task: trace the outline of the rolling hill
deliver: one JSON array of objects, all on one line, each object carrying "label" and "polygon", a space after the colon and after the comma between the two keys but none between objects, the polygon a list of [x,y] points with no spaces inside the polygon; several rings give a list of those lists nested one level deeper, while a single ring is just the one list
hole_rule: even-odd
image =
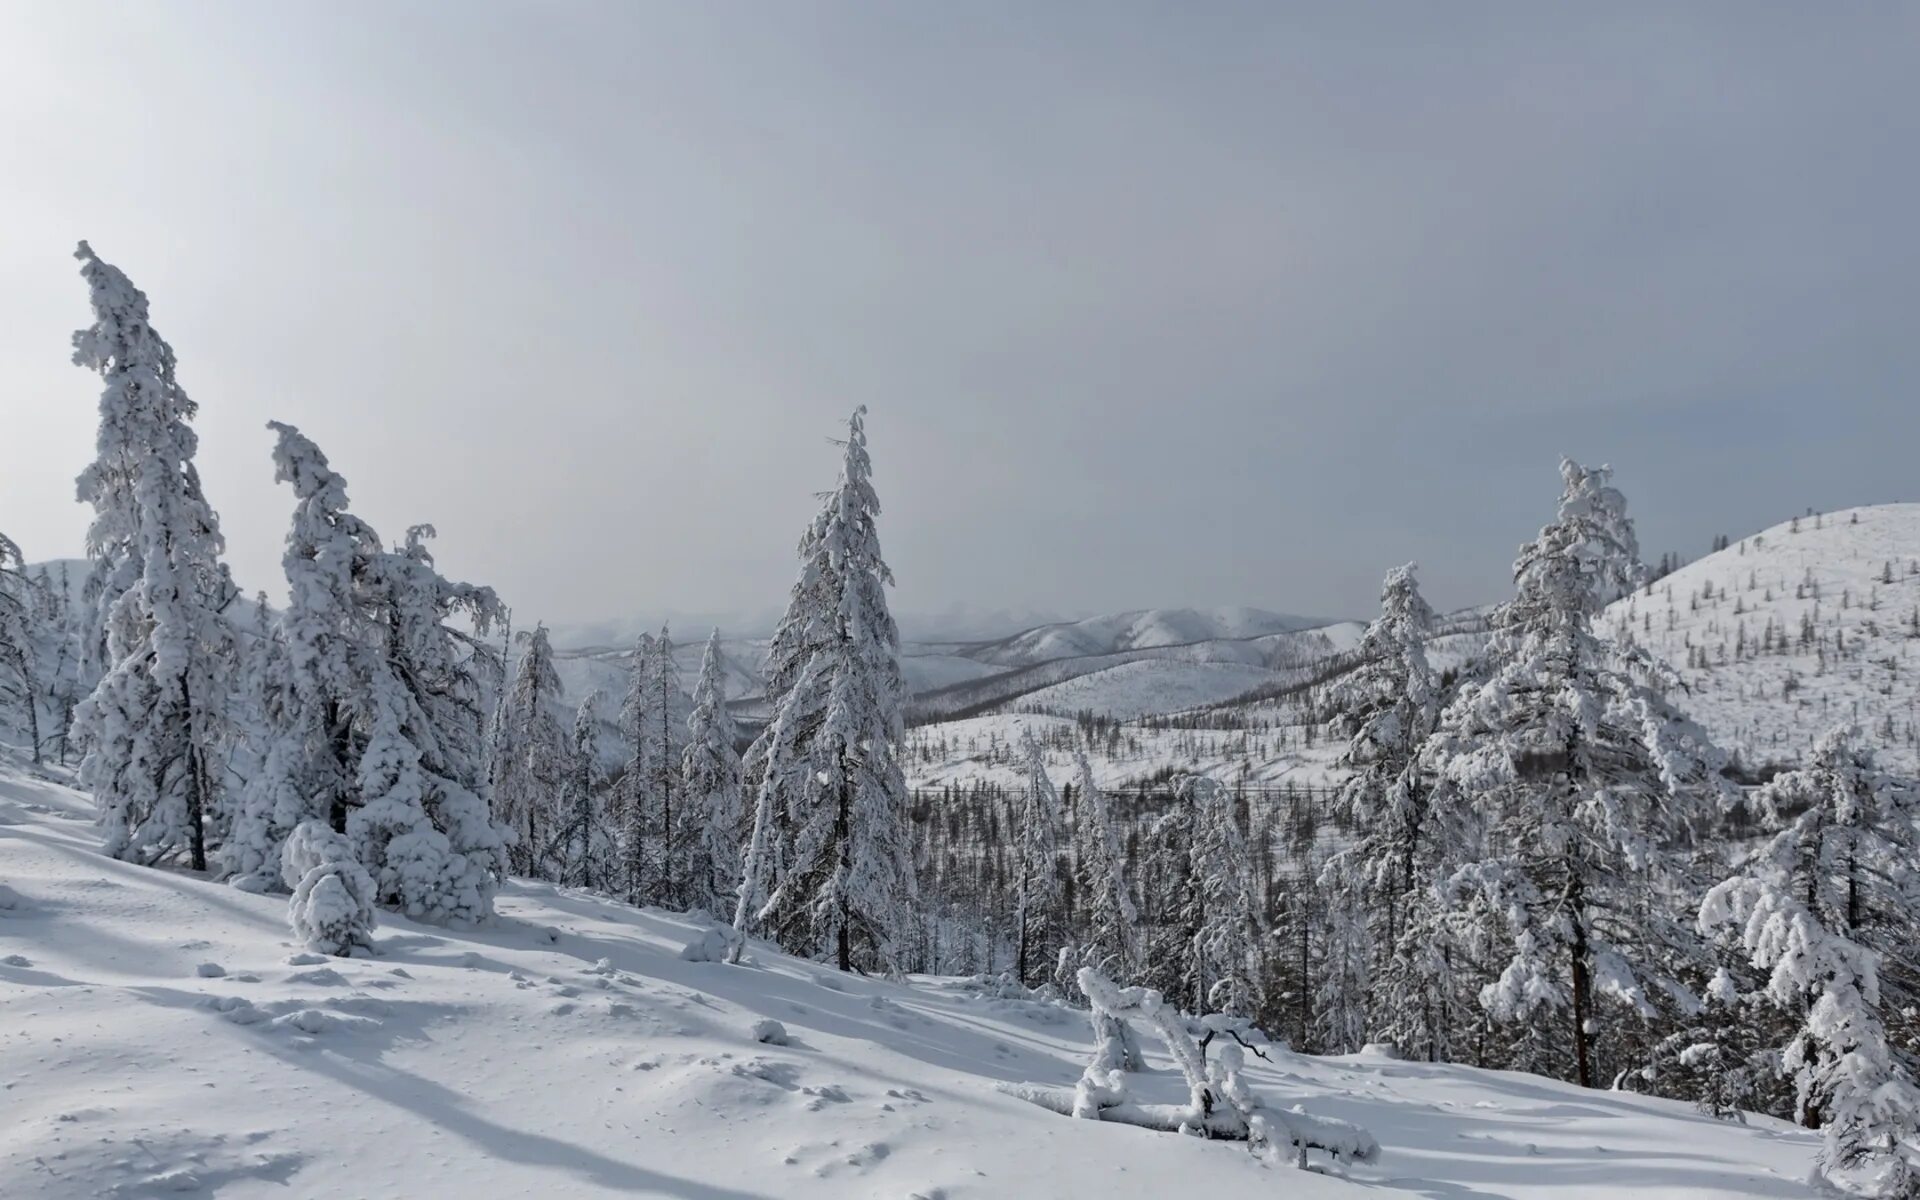
[{"label": "rolling hill", "polygon": [[1603,619],[1611,635],[1634,639],[1669,666],[1679,684],[1679,703],[1749,766],[1795,761],[1827,730],[1839,724],[1859,725],[1888,761],[1916,766],[1916,709],[1920,696],[1920,504],[1888,504],[1801,517],[1756,533],[1684,567],[1612,606]]}]

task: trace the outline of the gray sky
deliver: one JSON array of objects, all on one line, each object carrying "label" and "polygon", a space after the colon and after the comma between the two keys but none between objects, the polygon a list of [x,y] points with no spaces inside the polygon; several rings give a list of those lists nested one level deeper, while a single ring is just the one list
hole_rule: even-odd
[{"label": "gray sky", "polygon": [[976,605],[1087,611],[1192,603],[1362,614],[1385,567],[1417,557],[1433,600],[1448,607],[1502,596],[1515,545],[1551,515],[1559,453],[1615,463],[1651,557],[1820,507],[1920,497],[1920,6],[1877,4],[1516,5],[577,3],[234,4],[197,2],[0,6],[0,524],[35,558],[77,553],[85,519],[70,482],[91,452],[97,381],[67,363],[69,333],[88,318],[71,246],[83,235],[146,290],[201,410],[202,469],[243,583],[275,586],[289,496],[272,483],[267,418],[300,424],[348,477],[357,511],[390,536],[432,520],[444,568],[499,588],[520,613],[565,620],[674,608],[758,612],[783,601],[796,536],[836,467],[826,435],[864,401],[900,609]]}]

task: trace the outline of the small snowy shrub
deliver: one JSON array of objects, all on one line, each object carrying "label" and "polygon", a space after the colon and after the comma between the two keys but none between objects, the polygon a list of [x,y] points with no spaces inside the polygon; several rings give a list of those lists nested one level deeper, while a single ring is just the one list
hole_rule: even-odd
[{"label": "small snowy shrub", "polygon": [[292,931],[312,951],[347,957],[356,946],[371,948],[371,932],[376,923],[375,884],[370,874],[354,859],[349,842],[320,821],[306,821],[297,826],[286,842],[282,854],[283,879],[293,888],[288,915]]},{"label": "small snowy shrub", "polygon": [[783,1046],[788,1044],[789,1037],[785,1028],[780,1022],[770,1019],[763,1019],[753,1024],[752,1031],[755,1041],[764,1044]]}]

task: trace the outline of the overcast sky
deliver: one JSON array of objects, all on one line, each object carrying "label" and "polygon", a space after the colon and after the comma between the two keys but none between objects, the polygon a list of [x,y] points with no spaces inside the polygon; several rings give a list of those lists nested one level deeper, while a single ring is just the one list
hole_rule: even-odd
[{"label": "overcast sky", "polygon": [[243,584],[276,587],[290,496],[272,482],[268,418],[299,424],[349,479],[357,511],[390,536],[432,520],[448,572],[498,587],[519,613],[566,621],[665,610],[762,611],[783,602],[795,539],[837,466],[827,435],[865,402],[899,609],[970,605],[1068,611],[1227,603],[1327,614],[1366,613],[1385,567],[1416,558],[1435,603],[1453,607],[1504,595],[1515,546],[1552,515],[1559,454],[1614,462],[1651,558],[1821,508],[1920,495],[1920,5],[1769,5],[500,3],[288,5],[196,2],[0,6],[0,525],[34,558],[78,553],[85,522],[71,479],[90,457],[99,381],[68,363],[70,332],[90,319],[71,247],[82,236],[144,288],[201,412],[202,471]]}]

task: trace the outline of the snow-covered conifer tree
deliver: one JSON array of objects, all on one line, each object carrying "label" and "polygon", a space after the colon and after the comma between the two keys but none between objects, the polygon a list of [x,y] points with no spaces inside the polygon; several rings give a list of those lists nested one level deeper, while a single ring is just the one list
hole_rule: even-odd
[{"label": "snow-covered conifer tree", "polygon": [[1250,855],[1236,815],[1234,796],[1215,779],[1190,775],[1179,782],[1171,810],[1155,822],[1146,839],[1154,847],[1151,902],[1157,915],[1145,969],[1149,976],[1166,982],[1184,1005],[1196,1015],[1211,1011],[1250,1016],[1258,1003],[1265,965],[1252,882]]},{"label": "snow-covered conifer tree", "polygon": [[272,731],[264,771],[245,794],[228,866],[238,884],[259,888],[265,863],[281,859],[286,841],[304,821],[319,820],[344,838],[374,882],[378,900],[426,921],[479,920],[490,915],[498,877],[505,872],[506,831],[492,822],[486,791],[483,716],[488,684],[500,667],[483,639],[502,612],[492,591],[440,577],[424,544],[432,529],[416,526],[401,545],[388,550],[366,524],[348,512],[345,485],[317,446],[291,426],[270,423],[278,435],[275,457],[278,479],[293,486],[298,503],[285,554],[290,602],[278,625],[282,650],[266,713]]},{"label": "snow-covered conifer tree", "polygon": [[561,823],[553,837],[556,879],[574,886],[589,887],[605,879],[604,863],[609,845],[598,802],[596,775],[600,692],[589,692],[576,708],[569,746],[569,754],[557,815]]},{"label": "snow-covered conifer tree", "polygon": [[642,633],[630,658],[628,687],[619,714],[619,723],[629,751],[622,775],[618,795],[623,882],[629,904],[651,903],[659,897],[659,850],[651,835],[653,824],[653,787],[666,749],[660,737],[662,724],[653,714],[653,678],[657,662],[652,635]]},{"label": "snow-covered conifer tree", "polygon": [[[862,407],[851,416],[841,477],[802,542],[802,573],[776,637],[769,675],[775,703],[774,720],[759,741],[755,774],[774,802],[756,809],[777,811],[790,837],[790,858],[759,915],[791,953],[832,957],[841,968],[900,967],[901,938],[909,929],[915,886],[907,826],[907,793],[894,750],[902,734],[903,687],[898,666],[899,634],[886,605],[884,587],[892,582],[877,536],[878,499],[871,485]],[[756,829],[754,842],[764,849],[762,830]]]},{"label": "snow-covered conifer tree", "polygon": [[1016,977],[1024,984],[1031,985],[1030,967],[1044,967],[1051,959],[1064,930],[1061,889],[1057,866],[1057,827],[1060,819],[1058,794],[1046,770],[1044,746],[1029,728],[1023,732],[1022,745],[1026,778],[1014,822]]},{"label": "snow-covered conifer tree", "polygon": [[1321,871],[1318,882],[1325,901],[1314,990],[1314,1045],[1320,1053],[1342,1054],[1357,1051],[1366,1041],[1369,1028],[1368,1000],[1372,935],[1363,901],[1368,891],[1350,878],[1360,865],[1347,855],[1332,858]]},{"label": "snow-covered conifer tree", "polygon": [[672,640],[665,625],[652,643],[652,659],[648,679],[648,717],[657,743],[647,787],[659,834],[658,903],[674,908],[683,907],[689,855],[694,840],[685,803],[676,808],[686,725],[675,717],[682,696]]},{"label": "snow-covered conifer tree", "polygon": [[1652,1016],[1662,1001],[1691,1002],[1672,967],[1673,954],[1687,932],[1677,921],[1650,917],[1645,895],[1673,882],[1665,872],[1706,814],[1708,800],[1731,801],[1731,789],[1718,772],[1725,759],[1701,731],[1667,703],[1652,665],[1630,647],[1611,645],[1594,633],[1593,620],[1607,603],[1633,589],[1641,574],[1631,522],[1606,468],[1587,470],[1569,460],[1562,464],[1564,488],[1557,518],[1523,549],[1515,567],[1516,596],[1502,611],[1488,650],[1488,678],[1460,689],[1422,754],[1422,764],[1473,804],[1486,836],[1475,857],[1456,871],[1451,892],[1501,918],[1504,967],[1480,998],[1495,1019],[1521,1030],[1527,1041],[1515,1065],[1541,1072],[1565,1072],[1540,1011],[1569,1009],[1574,1079],[1590,1087],[1596,1078],[1597,999],[1603,997],[1639,1016]]},{"label": "snow-covered conifer tree", "polygon": [[78,497],[95,508],[87,545],[102,582],[96,594],[107,657],[99,683],[75,713],[77,730],[88,745],[80,776],[94,793],[110,854],[146,863],[184,852],[194,869],[205,869],[220,787],[208,753],[227,740],[223,728],[233,638],[221,612],[233,597],[231,584],[217,562],[224,545],[216,515],[203,494],[194,459],[198,441],[190,425],[197,407],[176,381],[174,352],[149,324],[147,299],[120,270],[100,260],[83,241],[76,252],[90,291],[95,323],[74,335],[74,362],[103,376],[96,459],[77,479]]},{"label": "snow-covered conifer tree", "polygon": [[38,688],[35,669],[34,602],[33,589],[26,576],[21,552],[13,541],[0,532],[0,705],[8,705],[18,710],[34,764],[41,763],[41,742]]},{"label": "snow-covered conifer tree", "polygon": [[688,743],[682,757],[682,792],[691,823],[686,898],[689,907],[701,909],[716,917],[729,917],[727,901],[737,893],[741,864],[742,780],[735,725],[726,704],[717,628],[707,642],[688,726]]},{"label": "snow-covered conifer tree", "polygon": [[1080,896],[1086,912],[1086,938],[1081,950],[1082,963],[1112,977],[1133,978],[1141,965],[1140,918],[1124,874],[1125,860],[1107,799],[1095,780],[1087,755],[1082,751],[1077,754],[1078,820],[1076,826],[1076,862]]},{"label": "snow-covered conifer tree", "polygon": [[[1322,876],[1323,887],[1341,889],[1328,895],[1329,913],[1365,915],[1366,930],[1339,927],[1342,966],[1361,972],[1358,979],[1341,974],[1334,992],[1341,996],[1372,991],[1381,1011],[1369,1025],[1386,1025],[1407,1012],[1421,976],[1407,960],[1418,951],[1418,944],[1401,939],[1410,906],[1419,903],[1423,868],[1431,859],[1422,843],[1431,792],[1418,767],[1418,751],[1436,724],[1441,707],[1438,681],[1424,650],[1434,614],[1418,590],[1413,563],[1391,570],[1383,583],[1380,614],[1369,626],[1357,651],[1362,664],[1331,687],[1327,699],[1335,707],[1334,729],[1349,738],[1339,763],[1352,771],[1337,800],[1344,818],[1358,832],[1339,864]],[[1361,937],[1374,948],[1370,958],[1352,962],[1345,956]],[[1346,1021],[1350,1015],[1321,1005],[1322,1016]],[[1344,1025],[1340,1045],[1354,1040]]]},{"label": "snow-covered conifer tree", "polygon": [[1234,796],[1217,779],[1191,775],[1180,782],[1181,799],[1194,813],[1194,832],[1188,862],[1193,885],[1190,894],[1198,910],[1188,924],[1194,931],[1185,963],[1185,978],[1195,1013],[1212,1010],[1238,1016],[1250,1015],[1259,1001],[1259,983],[1263,976],[1263,952],[1247,844],[1237,815]]},{"label": "snow-covered conifer tree", "polygon": [[492,741],[493,813],[499,823],[515,831],[517,841],[508,854],[514,869],[524,874],[560,878],[551,859],[569,816],[562,808],[562,797],[573,756],[561,714],[562,687],[545,624],[522,636],[525,644],[497,716]]},{"label": "snow-covered conifer tree", "polygon": [[1797,1022],[1780,1058],[1795,1086],[1798,1119],[1824,1131],[1823,1166],[1834,1176],[1878,1196],[1911,1196],[1920,1186],[1920,1098],[1905,1054],[1888,1042],[1879,943],[1903,955],[1914,945],[1914,900],[1920,874],[1920,801],[1911,782],[1881,770],[1852,732],[1843,728],[1821,738],[1805,767],[1781,775],[1760,791],[1761,810],[1777,834],[1707,895],[1699,911],[1702,929],[1733,925],[1753,966],[1767,974],[1762,995]]}]

